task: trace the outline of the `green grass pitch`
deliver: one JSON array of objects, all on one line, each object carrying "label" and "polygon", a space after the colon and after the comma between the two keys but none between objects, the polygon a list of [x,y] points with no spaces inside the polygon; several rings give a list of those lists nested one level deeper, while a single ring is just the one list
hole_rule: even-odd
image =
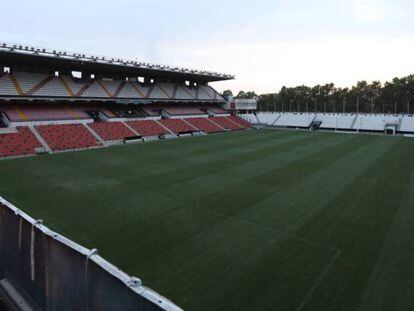
[{"label": "green grass pitch", "polygon": [[414,140],[400,137],[283,131],[249,131],[118,147],[57,155],[0,161],[0,195],[35,217],[43,219],[45,224],[89,248],[98,248],[101,255],[130,274],[140,277],[146,284],[188,310],[414,310]]}]

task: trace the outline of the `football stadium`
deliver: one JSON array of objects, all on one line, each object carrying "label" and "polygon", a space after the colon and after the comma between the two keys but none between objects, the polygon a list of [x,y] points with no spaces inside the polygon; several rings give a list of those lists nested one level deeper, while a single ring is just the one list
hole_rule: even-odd
[{"label": "football stadium", "polygon": [[0,111],[1,115],[0,146],[0,284],[2,301],[12,309],[23,310],[411,310],[414,306],[413,293],[414,163],[414,116],[409,114],[256,111],[255,100],[229,102],[208,83],[235,79],[231,75],[53,50],[1,43]]},{"label": "football stadium", "polygon": [[409,114],[390,114],[299,112],[258,112],[247,100],[248,109],[242,109],[243,101],[230,103],[208,84],[235,78],[230,75],[52,50],[2,43],[1,48],[0,108],[2,124],[0,130],[0,251],[0,288],[5,302],[17,310],[393,310],[410,310],[414,305],[412,297],[413,283],[414,164],[412,157],[414,150],[414,117]]}]

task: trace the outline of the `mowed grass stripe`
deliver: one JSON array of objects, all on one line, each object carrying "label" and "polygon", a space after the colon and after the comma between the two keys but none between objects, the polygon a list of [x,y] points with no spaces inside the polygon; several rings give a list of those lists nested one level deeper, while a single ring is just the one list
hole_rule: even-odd
[{"label": "mowed grass stripe", "polygon": [[[322,212],[317,215],[302,228],[302,233],[317,239],[327,241],[343,250],[341,256],[335,264],[329,275],[318,289],[308,308],[323,308],[343,310],[356,309],[369,279],[371,272],[377,261],[395,217],[401,207],[401,203],[410,186],[410,179],[414,166],[410,160],[412,156],[411,143],[409,148],[400,148],[405,142],[396,137],[399,141],[380,158],[375,160],[376,165],[372,165],[370,170],[364,171],[355,182],[337,196]],[[328,295],[330,299],[317,299]]]},{"label": "mowed grass stripe", "polygon": [[[144,247],[151,250],[150,254],[154,255],[154,252],[166,252],[176,244],[171,241],[179,243],[183,240],[192,238],[194,234],[202,234],[204,230],[210,230],[212,224],[208,223],[204,221],[204,216],[200,218],[199,213],[194,213],[194,210],[199,203],[191,193],[186,192],[186,188],[176,189],[177,184],[173,181],[168,189],[168,198],[174,199],[181,204],[180,209],[168,207],[168,212],[165,208],[158,214],[154,214],[150,219],[149,217],[134,219],[129,218],[120,223],[127,221],[128,226],[118,227],[115,235],[112,235],[112,239],[115,240],[122,236],[126,236],[134,238],[134,231],[127,235],[125,230],[132,231],[134,226],[138,226],[144,231],[154,226],[161,228],[170,228],[172,232],[168,232],[169,237],[168,246],[150,239],[159,239],[157,234],[144,241],[147,245],[140,245],[140,247]],[[166,225],[164,222],[168,223],[173,219],[179,219],[182,214],[187,215],[194,215],[194,218],[185,222],[182,227],[177,228]],[[337,140],[332,140],[328,145],[326,136],[324,142],[328,146],[332,146],[333,142],[339,143]],[[315,140],[312,147],[311,145],[308,150],[317,150],[314,145],[319,143]],[[215,174],[217,180],[220,179],[219,175],[225,173],[224,170]],[[223,188],[219,184],[215,186],[217,192]],[[160,188],[159,194],[164,195],[166,190]],[[277,159],[277,153],[271,155],[272,160]],[[194,223],[200,223],[200,228],[193,226]],[[176,198],[172,195],[175,193],[182,196]],[[215,197],[216,193],[206,192]],[[301,145],[302,153],[306,147]],[[228,202],[229,198],[225,198],[223,202]],[[308,156],[310,153],[304,153],[303,156]],[[350,137],[344,137],[344,139],[350,139]],[[283,147],[280,151],[286,151]],[[191,230],[185,230],[188,226]],[[294,157],[288,161],[293,161]],[[161,229],[160,234],[164,233]],[[141,208],[145,209],[145,205]],[[92,212],[92,215],[97,214]],[[268,170],[267,168],[263,173]],[[105,230],[105,228],[100,229]]]},{"label": "mowed grass stripe", "polygon": [[[375,168],[375,160],[379,158],[395,145],[396,140],[384,140],[379,137],[373,136],[365,136],[360,139],[358,146],[345,156],[327,165],[314,174],[303,179],[289,186],[282,189],[275,189],[274,194],[256,205],[250,210],[238,216],[261,224],[265,226],[270,226],[296,234],[296,233],[303,225],[317,213],[327,206],[334,198],[356,180],[362,172],[371,169],[371,165]],[[365,157],[366,154],[370,154],[370,157]],[[316,182],[319,187],[314,187]]]}]

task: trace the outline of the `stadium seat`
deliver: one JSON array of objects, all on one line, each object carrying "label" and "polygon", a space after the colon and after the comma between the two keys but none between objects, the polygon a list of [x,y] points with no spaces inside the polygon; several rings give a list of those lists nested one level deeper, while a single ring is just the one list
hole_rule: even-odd
[{"label": "stadium seat", "polygon": [[205,132],[206,133],[212,133],[223,132],[224,130],[213,123],[207,118],[187,118],[186,121],[191,124],[195,127]]},{"label": "stadium seat", "polygon": [[234,115],[228,117],[228,119],[229,119],[235,123],[236,123],[242,127],[246,129],[248,129],[252,128],[252,125],[248,122],[236,116],[232,116]]},{"label": "stadium seat", "polygon": [[194,132],[198,130],[181,119],[164,119],[159,122],[174,133],[178,134],[181,133]]},{"label": "stadium seat", "polygon": [[58,151],[80,149],[95,147],[100,146],[92,134],[88,131],[84,125],[80,124],[69,124],[67,125],[48,125],[36,126],[36,128],[39,133],[53,151]]},{"label": "stadium seat", "polygon": [[17,127],[15,133],[0,133],[0,158],[11,157],[18,156],[31,155],[35,154],[35,148],[41,148],[42,146],[32,132],[28,127]]},{"label": "stadium seat", "polygon": [[405,133],[414,133],[414,116],[412,115],[405,115],[407,116],[403,116],[401,123],[400,130]]},{"label": "stadium seat", "polygon": [[0,95],[26,95],[48,97],[66,97],[106,98],[110,97],[117,98],[140,98],[163,99],[189,100],[224,101],[223,97],[211,87],[207,85],[202,85],[196,88],[185,85],[173,83],[159,82],[147,85],[135,81],[115,80],[86,80],[76,79],[67,75],[56,77],[52,74],[17,72],[12,74],[6,74],[0,77]]},{"label": "stadium seat", "polygon": [[275,126],[286,127],[305,128],[309,128],[316,117],[316,115],[312,113],[284,113],[286,114],[281,114],[281,116],[276,120],[274,124]]},{"label": "stadium seat", "polygon": [[88,125],[105,141],[109,141],[122,140],[128,137],[136,136],[137,135],[133,132],[121,122],[96,122]]},{"label": "stadium seat", "polygon": [[144,120],[140,121],[127,121],[126,124],[132,128],[137,132],[144,137],[148,137],[155,136],[164,135],[168,133],[168,131],[158,124],[157,121],[151,120]]},{"label": "stadium seat", "polygon": [[226,117],[210,117],[209,120],[210,120],[217,124],[221,127],[227,130],[232,130],[230,131],[239,130],[245,129],[242,126],[235,123]]},{"label": "stadium seat", "polygon": [[26,105],[11,105],[5,106],[4,111],[10,121],[14,122],[33,121],[43,121],[66,120],[71,120],[88,119],[90,118],[86,112],[78,106],[74,106],[57,104],[36,104],[30,105],[24,104]]},{"label": "stadium seat", "polygon": [[260,124],[265,125],[271,126],[280,118],[281,114],[282,113],[264,112],[258,112],[257,115],[257,119]]},{"label": "stadium seat", "polygon": [[181,116],[192,115],[203,115],[207,114],[200,109],[201,108],[190,106],[169,106],[164,108],[163,107],[163,111],[167,113],[168,115],[173,116],[178,116],[183,115]]}]

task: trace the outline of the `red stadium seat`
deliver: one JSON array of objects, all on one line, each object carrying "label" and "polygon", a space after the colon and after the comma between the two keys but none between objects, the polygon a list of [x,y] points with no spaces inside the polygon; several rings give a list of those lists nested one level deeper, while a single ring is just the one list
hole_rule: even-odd
[{"label": "red stadium seat", "polygon": [[209,119],[220,126],[228,130],[232,130],[230,131],[245,129],[242,126],[235,123],[226,117],[210,117]]},{"label": "red stadium seat", "polygon": [[252,128],[252,125],[248,122],[247,121],[240,118],[236,116],[232,116],[234,115],[230,116],[227,118],[234,122],[246,129],[248,129]]},{"label": "red stadium seat", "polygon": [[168,131],[166,130],[155,121],[153,120],[144,120],[140,121],[129,121],[125,123],[127,124],[141,135],[144,137],[146,137],[164,135],[168,133]]},{"label": "red stadium seat", "polygon": [[159,122],[162,123],[162,124],[173,132],[178,134],[180,133],[189,132],[193,132],[198,130],[181,119],[164,119]]},{"label": "red stadium seat", "polygon": [[189,118],[185,120],[197,128],[205,132],[206,133],[210,133],[223,132],[224,130],[215,124],[211,122],[208,118]]},{"label": "red stadium seat", "polygon": [[0,134],[0,158],[17,156],[30,155],[35,154],[35,148],[41,148],[42,146],[41,144],[34,135],[28,127],[18,127],[16,133],[10,133]]},{"label": "red stadium seat", "polygon": [[36,128],[39,133],[47,143],[53,151],[57,151],[79,149],[83,149],[98,146],[98,143],[93,135],[88,131],[84,125],[80,124],[71,124],[67,125],[49,125],[37,126]]},{"label": "red stadium seat", "polygon": [[121,122],[96,122],[88,125],[104,140],[109,141],[122,140],[128,137],[131,137],[137,135],[133,132]]}]

